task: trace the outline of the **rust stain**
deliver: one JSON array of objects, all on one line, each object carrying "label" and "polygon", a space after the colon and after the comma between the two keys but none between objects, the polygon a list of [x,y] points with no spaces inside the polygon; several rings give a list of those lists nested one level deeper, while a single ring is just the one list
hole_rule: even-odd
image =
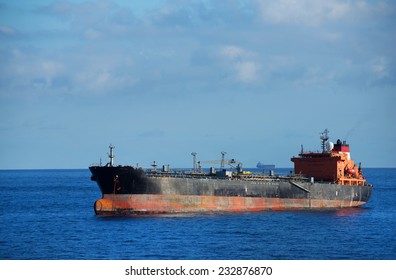
[{"label": "rust stain", "polygon": [[129,213],[143,214],[162,213],[176,213],[199,212],[233,212],[254,211],[277,210],[286,210],[316,208],[331,208],[356,207],[365,203],[364,202],[356,201],[328,200],[317,200],[299,199],[261,198],[246,197],[196,196],[185,196],[168,194],[164,195],[154,195],[148,194],[136,195],[115,195],[110,194],[102,196],[103,198],[95,202],[95,212],[99,215],[107,213],[109,214],[122,212]]}]

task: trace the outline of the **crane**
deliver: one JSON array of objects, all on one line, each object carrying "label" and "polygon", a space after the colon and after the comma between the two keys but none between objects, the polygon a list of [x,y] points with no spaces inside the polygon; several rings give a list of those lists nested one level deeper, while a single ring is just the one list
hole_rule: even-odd
[{"label": "crane", "polygon": [[221,154],[222,155],[221,160],[215,160],[201,161],[197,161],[199,171],[200,169],[201,171],[201,164],[220,164],[220,166],[222,170],[224,169],[226,164],[229,165],[234,168],[233,164],[237,164],[237,168],[238,172],[241,172],[242,170],[242,163],[234,159],[225,159],[225,155],[228,153],[224,151],[222,151]]},{"label": "crane", "polygon": [[238,163],[235,159],[227,160],[224,159],[220,160],[216,160],[200,161],[196,162],[199,164],[220,164],[221,168],[224,168],[225,164],[230,165]]}]

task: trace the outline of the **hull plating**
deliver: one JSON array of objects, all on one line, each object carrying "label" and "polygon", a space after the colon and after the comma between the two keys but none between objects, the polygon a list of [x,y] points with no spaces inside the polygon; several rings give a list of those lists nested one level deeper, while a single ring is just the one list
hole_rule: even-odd
[{"label": "hull plating", "polygon": [[104,195],[102,199],[96,201],[94,208],[96,214],[104,216],[108,215],[112,216],[117,215],[138,215],[161,214],[196,213],[236,212],[250,212],[272,210],[291,210],[314,209],[357,207],[365,203],[362,201],[328,200],[316,199],[295,199],[273,198],[235,197],[194,196],[166,195],[152,195],[148,194],[138,195],[113,195]]}]

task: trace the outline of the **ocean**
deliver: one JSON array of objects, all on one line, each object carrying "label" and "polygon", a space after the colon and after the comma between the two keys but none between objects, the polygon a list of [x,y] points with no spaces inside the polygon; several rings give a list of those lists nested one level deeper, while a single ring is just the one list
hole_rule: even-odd
[{"label": "ocean", "polygon": [[270,211],[255,213],[187,215],[176,216],[120,217],[98,217],[94,215],[93,204],[102,195],[95,182],[90,181],[90,173],[88,169],[78,170],[0,170],[0,260],[99,260],[266,260],[396,260],[396,168],[365,168],[364,172],[368,182],[374,184],[373,196],[369,202],[360,208],[325,211]]}]

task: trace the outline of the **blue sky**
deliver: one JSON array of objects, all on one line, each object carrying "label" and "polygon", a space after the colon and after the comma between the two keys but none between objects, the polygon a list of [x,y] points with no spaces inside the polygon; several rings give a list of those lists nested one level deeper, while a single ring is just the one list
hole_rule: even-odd
[{"label": "blue sky", "polygon": [[253,166],[259,161],[275,164],[279,167],[291,167],[290,157],[297,155],[302,143],[307,150],[320,150],[319,133],[328,128],[333,142],[339,138],[350,143],[353,158],[367,167],[396,167],[396,112],[396,3],[392,1],[293,1],[289,0],[271,1],[165,1],[93,1],[0,1],[0,169],[19,168],[85,168],[102,158],[105,162],[108,144],[116,145],[116,163],[148,166],[153,161],[173,167],[190,167],[192,161],[191,152],[197,152],[199,161],[219,159],[221,150],[227,151],[229,157],[242,161],[246,167]]}]

